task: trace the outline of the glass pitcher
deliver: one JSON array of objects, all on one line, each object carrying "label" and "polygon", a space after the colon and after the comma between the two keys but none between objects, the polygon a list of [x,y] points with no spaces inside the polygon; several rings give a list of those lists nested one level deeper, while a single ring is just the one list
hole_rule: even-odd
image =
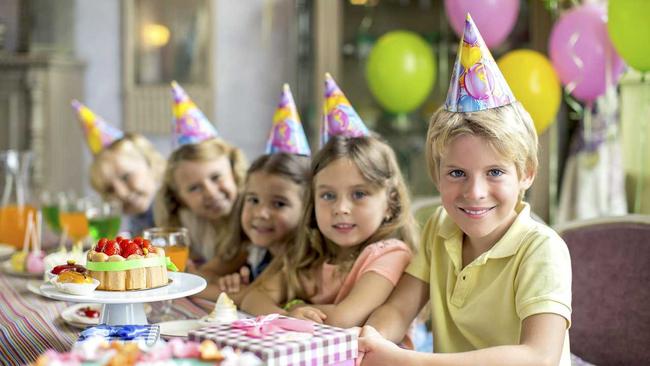
[{"label": "glass pitcher", "polygon": [[5,151],[0,151],[0,192],[1,196],[0,207],[0,243],[7,244],[19,249],[22,248],[27,226],[27,219],[29,212],[35,213],[35,207],[31,205],[30,186],[30,179],[32,160],[32,152],[12,150]]}]

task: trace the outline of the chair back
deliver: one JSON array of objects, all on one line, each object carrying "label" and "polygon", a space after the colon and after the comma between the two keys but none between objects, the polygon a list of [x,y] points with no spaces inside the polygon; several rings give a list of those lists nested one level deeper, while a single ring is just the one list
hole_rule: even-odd
[{"label": "chair back", "polygon": [[572,291],[572,325],[569,331],[572,352],[587,361],[599,365],[650,365],[650,216],[638,215],[628,215],[614,218],[588,220],[569,223],[556,229],[567,244],[571,255],[573,276]]}]

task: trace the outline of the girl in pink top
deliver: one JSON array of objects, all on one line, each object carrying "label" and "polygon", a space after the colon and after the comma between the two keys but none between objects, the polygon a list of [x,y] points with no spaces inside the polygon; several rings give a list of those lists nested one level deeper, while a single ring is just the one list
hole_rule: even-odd
[{"label": "girl in pink top", "polygon": [[331,138],[313,159],[311,172],[313,181],[309,189],[304,212],[295,243],[280,260],[258,280],[242,301],[241,309],[255,315],[277,313],[342,327],[361,326],[370,314],[387,299],[411,258],[416,236],[415,221],[411,215],[408,194],[393,151],[387,144],[374,137],[348,137],[336,136]]}]

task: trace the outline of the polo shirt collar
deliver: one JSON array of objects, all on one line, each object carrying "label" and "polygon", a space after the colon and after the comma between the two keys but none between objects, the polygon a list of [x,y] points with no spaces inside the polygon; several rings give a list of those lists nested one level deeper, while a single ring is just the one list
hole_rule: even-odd
[{"label": "polo shirt collar", "polygon": [[[500,240],[489,250],[481,255],[475,260],[476,264],[484,264],[490,258],[504,258],[514,255],[517,251],[521,243],[524,239],[531,226],[530,207],[528,203],[524,202],[520,202],[515,208],[517,215],[513,223]],[[444,240],[446,249],[452,261],[457,269],[461,268],[462,252],[462,242],[463,234],[460,229],[448,215],[445,215],[441,223],[438,233]]]}]

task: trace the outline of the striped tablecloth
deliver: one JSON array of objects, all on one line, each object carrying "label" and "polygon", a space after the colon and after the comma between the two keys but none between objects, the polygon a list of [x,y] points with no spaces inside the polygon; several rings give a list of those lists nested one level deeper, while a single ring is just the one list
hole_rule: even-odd
[{"label": "striped tablecloth", "polygon": [[[61,312],[69,306],[75,304],[50,299],[34,294],[27,289],[28,279],[0,273],[0,365],[24,365],[35,361],[37,357],[48,349],[53,349],[61,352],[69,350],[78,337],[80,329],[67,325],[60,316]],[[166,317],[176,319],[187,319],[198,318],[205,315],[206,311],[199,305],[206,306],[206,303],[196,303],[188,298],[174,299],[170,313]],[[152,303],[153,313],[161,303]]]}]

